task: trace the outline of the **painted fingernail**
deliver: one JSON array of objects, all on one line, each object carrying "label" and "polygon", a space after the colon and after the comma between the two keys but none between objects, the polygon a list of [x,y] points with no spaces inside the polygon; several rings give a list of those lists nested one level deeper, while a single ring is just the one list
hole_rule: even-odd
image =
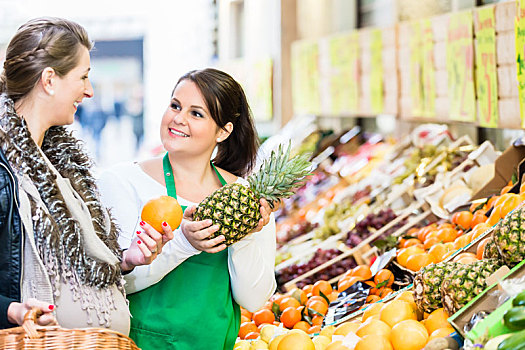
[{"label": "painted fingernail", "polygon": [[139,244],[143,243],[139,240],[137,242],[137,244],[141,245]]},{"label": "painted fingernail", "polygon": [[144,220],[143,222],[142,220],[139,224],[140,226],[144,226],[145,224]]},{"label": "painted fingernail", "polygon": [[142,233],[141,231],[136,231],[137,236],[138,235]]},{"label": "painted fingernail", "polygon": [[50,311],[54,310],[55,306],[51,304],[51,305],[48,306],[48,307]]},{"label": "painted fingernail", "polygon": [[166,222],[162,222],[162,226],[167,227],[167,223]]}]

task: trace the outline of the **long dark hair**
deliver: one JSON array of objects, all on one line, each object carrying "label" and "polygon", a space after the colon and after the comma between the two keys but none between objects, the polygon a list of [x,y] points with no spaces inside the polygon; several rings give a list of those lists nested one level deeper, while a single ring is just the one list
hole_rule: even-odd
[{"label": "long dark hair", "polygon": [[248,102],[241,85],[225,72],[211,68],[200,70],[194,70],[187,73],[180,78],[175,87],[184,80],[189,80],[196,84],[204,98],[207,107],[213,119],[222,130],[229,121],[233,124],[233,130],[227,139],[219,143],[216,156],[213,161],[215,165],[237,176],[244,176],[250,173],[255,164],[256,156],[259,145],[259,141]]},{"label": "long dark hair", "polygon": [[92,44],[85,29],[80,24],[60,18],[48,17],[32,19],[21,26],[8,44],[2,73],[0,75],[0,93],[4,93],[15,102],[28,94],[34,87],[40,78],[42,71],[49,66],[54,69],[58,76],[64,76],[78,64],[81,45],[91,50]]}]

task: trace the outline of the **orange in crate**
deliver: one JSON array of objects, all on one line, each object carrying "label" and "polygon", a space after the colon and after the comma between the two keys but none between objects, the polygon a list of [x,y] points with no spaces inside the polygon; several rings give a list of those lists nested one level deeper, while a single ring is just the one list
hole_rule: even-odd
[{"label": "orange in crate", "polygon": [[280,311],[282,311],[287,308],[290,307],[296,308],[300,306],[301,305],[299,301],[296,299],[292,297],[285,297],[280,301],[279,306]]},{"label": "orange in crate", "polygon": [[317,296],[319,296],[321,291],[327,298],[332,292],[332,288],[330,284],[327,281],[321,280],[316,282],[315,283],[312,290],[312,295]]},{"label": "orange in crate", "polygon": [[478,245],[476,255],[477,259],[480,260],[483,258],[483,254],[485,247],[487,244],[491,239],[492,238],[488,237],[479,242]]},{"label": "orange in crate", "polygon": [[253,322],[245,322],[240,325],[239,333],[238,334],[239,338],[244,339],[250,333],[254,332],[258,333],[258,329],[255,323]]},{"label": "orange in crate", "polygon": [[147,202],[144,206],[141,213],[141,219],[151,225],[156,230],[161,233],[163,232],[162,226],[162,222],[166,222],[170,226],[173,231],[178,228],[182,220],[183,214],[182,209],[178,202],[175,198],[168,196],[161,196]]},{"label": "orange in crate", "polygon": [[261,325],[262,324],[272,324],[275,320],[275,316],[273,312],[267,309],[264,309],[264,308],[257,311],[253,314],[253,320],[257,326]]},{"label": "orange in crate", "polygon": [[298,309],[291,307],[289,307],[284,310],[280,316],[280,320],[283,324],[284,326],[288,328],[292,328],[295,324],[301,320],[301,312],[297,310]]},{"label": "orange in crate", "polygon": [[410,256],[407,260],[406,267],[411,270],[416,272],[420,270],[421,268],[429,265],[436,262],[433,256],[433,255],[426,253],[419,253],[421,254],[417,254]]},{"label": "orange in crate", "polygon": [[383,270],[378,271],[376,275],[374,277],[374,283],[376,284],[376,288],[379,284],[380,286],[381,287],[391,287],[394,281],[394,276],[392,272],[390,270],[386,269],[381,269]]},{"label": "orange in crate", "polygon": [[365,265],[359,265],[357,266],[351,270],[350,275],[352,276],[356,276],[361,277],[365,280],[369,279],[372,277],[372,273],[369,266]]}]

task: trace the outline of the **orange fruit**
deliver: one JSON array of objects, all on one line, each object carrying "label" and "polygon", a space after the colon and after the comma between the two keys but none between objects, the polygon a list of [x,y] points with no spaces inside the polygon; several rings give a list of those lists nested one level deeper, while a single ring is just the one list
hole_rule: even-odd
[{"label": "orange fruit", "polygon": [[287,334],[281,339],[277,346],[277,350],[315,350],[315,346],[314,344],[308,335],[303,333],[294,331]]},{"label": "orange fruit", "polygon": [[501,217],[500,216],[501,207],[497,206],[499,207],[494,207],[494,208],[491,214],[486,222],[489,226],[493,226],[499,221]]},{"label": "orange fruit", "polygon": [[511,185],[507,185],[505,186],[501,189],[500,194],[501,195],[508,193],[513,186]]},{"label": "orange fruit", "polygon": [[324,318],[323,316],[315,315],[312,319],[312,325],[320,325],[318,326],[322,325],[323,320]]},{"label": "orange fruit", "polygon": [[393,350],[392,346],[388,338],[381,335],[366,335],[359,340],[356,345],[354,349],[357,350]]},{"label": "orange fruit", "polygon": [[141,216],[141,220],[146,222],[152,226],[157,232],[163,233],[162,222],[166,222],[173,230],[177,229],[182,221],[183,213],[181,206],[175,198],[168,196],[160,196],[160,197],[149,200],[142,209]]},{"label": "orange fruit", "polygon": [[[374,277],[374,282],[376,285],[376,287],[379,286],[379,288],[384,287],[391,287],[394,281],[394,276],[392,272],[390,270],[386,269],[381,269],[383,270],[378,271],[376,275]],[[410,246],[409,248],[406,249],[410,249]]]},{"label": "orange fruit", "polygon": [[424,249],[416,245],[409,247],[400,250],[397,254],[397,261],[401,266],[406,267],[406,262],[409,256],[420,253],[424,253],[425,251]]},{"label": "orange fruit", "polygon": [[293,329],[299,329],[305,331],[307,333],[308,333],[308,329],[311,327],[309,323],[305,321],[298,321],[293,327]]},{"label": "orange fruit", "polygon": [[482,223],[486,222],[488,218],[485,216],[485,212],[483,210],[479,210],[474,213],[471,226],[474,227],[479,224]]},{"label": "orange fruit", "polygon": [[314,300],[314,301],[308,304],[307,302],[307,308],[311,309],[323,315],[325,315],[328,309],[328,306],[326,302],[322,302],[317,300]]},{"label": "orange fruit", "polygon": [[364,322],[369,318],[374,315],[378,315],[380,312],[380,311],[384,305],[383,303],[379,302],[380,303],[376,303],[372,304],[366,308],[362,316],[362,321]]},{"label": "orange fruit", "polygon": [[454,247],[456,250],[462,248],[466,246],[470,243],[471,239],[470,235],[469,234],[465,234],[465,235],[460,236],[454,240]]},{"label": "orange fruit", "polygon": [[391,327],[404,320],[417,320],[417,316],[415,311],[409,303],[403,300],[393,300],[382,307],[380,311],[380,320],[385,322]]},{"label": "orange fruit", "polygon": [[257,339],[260,335],[260,333],[258,332],[251,332],[247,334],[244,339],[247,340],[253,339]]},{"label": "orange fruit", "polygon": [[299,301],[301,305],[304,305],[308,299],[307,297],[307,293],[300,289],[296,288],[289,292],[289,294],[292,298],[293,297]]},{"label": "orange fruit", "polygon": [[451,326],[447,320],[449,316],[447,314],[442,307],[438,309],[433,311],[427,318],[425,322],[425,326],[428,332],[428,334],[432,334],[436,329],[447,327],[451,327]]},{"label": "orange fruit", "polygon": [[254,332],[258,333],[258,329],[255,323],[253,322],[245,322],[240,325],[240,327],[238,335],[241,339],[245,339],[246,336],[250,333]]},{"label": "orange fruit", "polygon": [[357,329],[363,324],[361,322],[357,322],[351,321],[353,322],[346,322],[342,323],[335,328],[333,335],[341,335],[345,336],[350,332],[356,333]]},{"label": "orange fruit", "polygon": [[335,301],[338,297],[339,294],[338,291],[333,291],[328,297],[328,298],[330,302],[330,303]]},{"label": "orange fruit", "polygon": [[250,321],[252,318],[253,314],[251,312],[246,309],[242,307],[241,308],[241,315],[247,317]]},{"label": "orange fruit", "polygon": [[341,280],[338,284],[338,290],[336,290],[340,293],[342,292],[354,284],[359,281],[363,281],[364,279],[363,277],[359,276],[350,276],[352,277],[347,277]]},{"label": "orange fruit", "polygon": [[417,321],[413,320],[405,320],[400,322],[392,327],[391,338],[391,342],[393,346],[394,350],[421,350],[426,344],[429,336],[427,331],[424,325]]},{"label": "orange fruit", "polygon": [[370,286],[371,288],[369,290],[369,295],[378,295],[379,291],[376,287],[376,285],[374,281],[365,281],[364,283]]},{"label": "orange fruit", "polygon": [[414,293],[411,291],[406,291],[397,295],[394,299],[395,300],[402,300],[408,302],[412,307],[415,311],[417,316],[418,316],[418,319],[422,318],[422,315],[417,307],[417,306],[414,299]]},{"label": "orange fruit", "polygon": [[473,227],[471,234],[471,239],[472,241],[476,239],[478,237],[484,234],[490,227],[487,223],[483,222],[482,222]]},{"label": "orange fruit", "polygon": [[296,309],[297,308],[291,307],[289,307],[284,310],[280,316],[280,321],[282,322],[284,326],[288,328],[292,328],[295,324],[301,320],[301,312]]},{"label": "orange fruit", "polygon": [[433,255],[426,253],[419,253],[421,254],[417,254],[410,256],[407,260],[406,267],[411,270],[416,272],[420,270],[421,268],[436,262],[433,256]]},{"label": "orange fruit", "polygon": [[378,296],[380,299],[384,298],[390,294],[394,292],[393,291],[391,288],[387,287],[381,287],[379,291]]},{"label": "orange fruit", "polygon": [[443,260],[443,256],[448,252],[447,245],[446,247],[444,243],[439,243],[434,245],[429,249],[428,253],[433,257],[435,262],[439,262]]},{"label": "orange fruit", "polygon": [[445,327],[434,330],[430,335],[428,339],[428,341],[433,340],[431,339],[437,338],[446,337],[452,333],[455,332],[455,329],[449,326],[447,327]]},{"label": "orange fruit", "polygon": [[441,239],[439,237],[435,236],[428,236],[424,243],[424,248],[428,250],[429,249],[433,246],[439,243],[442,243]]},{"label": "orange fruit", "polygon": [[356,331],[356,335],[362,338],[367,335],[379,335],[383,336],[388,339],[390,339],[391,327],[383,321],[379,320],[369,319],[360,326]]},{"label": "orange fruit", "polygon": [[280,301],[279,306],[280,311],[282,311],[287,308],[290,307],[296,308],[300,306],[301,305],[299,301],[296,299],[292,297],[285,297]]},{"label": "orange fruit", "polygon": [[476,255],[477,259],[480,260],[483,258],[483,252],[486,245],[491,239],[492,238],[488,237],[480,241],[478,244]]},{"label": "orange fruit", "polygon": [[327,305],[328,307],[328,303],[325,298],[324,298],[320,296],[311,296],[308,300],[305,305],[307,308],[310,307],[310,304],[316,301],[319,301]]},{"label": "orange fruit", "polygon": [[410,238],[412,239],[405,240],[402,246],[402,248],[406,248],[410,246],[421,244],[423,243],[418,239],[416,238]]},{"label": "orange fruit", "polygon": [[464,230],[468,230],[471,226],[473,218],[473,214],[469,211],[460,211],[462,212],[455,213],[453,216],[453,219],[455,215],[456,217],[456,225],[460,227],[460,228]]},{"label": "orange fruit", "polygon": [[315,283],[312,290],[312,295],[317,296],[319,296],[321,292],[326,296],[330,295],[332,292],[332,286],[327,281],[321,280]]},{"label": "orange fruit", "polygon": [[243,315],[241,315],[240,322],[240,323],[249,322],[252,320]]},{"label": "orange fruit", "polygon": [[498,200],[500,196],[495,195],[491,197],[488,200],[486,206],[487,204],[487,209],[489,209],[493,207],[494,203]]},{"label": "orange fruit", "polygon": [[359,265],[357,266],[351,270],[351,276],[358,276],[363,278],[363,280],[366,280],[371,278],[372,277],[372,273],[369,266],[365,265]]},{"label": "orange fruit", "polygon": [[366,299],[366,303],[374,303],[380,300],[381,298],[380,296],[376,295],[369,295]]},{"label": "orange fruit", "polygon": [[307,331],[308,334],[311,334],[320,333],[321,329],[321,326],[319,325],[312,325]]},{"label": "orange fruit", "polygon": [[257,311],[253,314],[253,320],[257,326],[261,325],[262,324],[270,324],[274,322],[275,320],[275,316],[273,312],[267,309],[264,308]]},{"label": "orange fruit", "polygon": [[313,285],[309,284],[307,285],[306,285],[301,289],[308,295],[310,293],[312,293]]},{"label": "orange fruit", "polygon": [[454,241],[457,237],[458,233],[455,229],[451,228],[443,228],[439,230],[436,233],[435,237],[439,238],[440,243],[441,242],[450,242]]}]

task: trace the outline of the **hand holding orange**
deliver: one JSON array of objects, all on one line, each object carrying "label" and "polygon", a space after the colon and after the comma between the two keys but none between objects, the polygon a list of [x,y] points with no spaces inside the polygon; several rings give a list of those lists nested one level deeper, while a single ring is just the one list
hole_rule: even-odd
[{"label": "hand holding orange", "polygon": [[180,225],[183,215],[182,209],[178,202],[175,198],[168,196],[161,196],[148,201],[144,206],[141,213],[141,219],[151,225],[156,230],[161,233],[163,233],[162,222],[165,222],[174,230]]}]

